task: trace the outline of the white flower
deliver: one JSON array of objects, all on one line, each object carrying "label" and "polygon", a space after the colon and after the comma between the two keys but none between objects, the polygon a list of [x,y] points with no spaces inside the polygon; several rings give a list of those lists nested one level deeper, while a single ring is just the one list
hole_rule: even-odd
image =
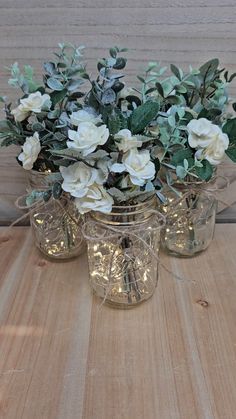
[{"label": "white flower", "polygon": [[97,115],[92,112],[89,112],[85,110],[80,110],[76,112],[71,113],[70,120],[71,124],[78,127],[82,122],[91,122],[95,124],[100,123],[102,122],[101,115]]},{"label": "white flower", "polygon": [[62,187],[65,192],[68,192],[74,197],[80,198],[85,196],[88,192],[89,188],[95,183],[100,183],[102,182],[100,174],[98,170],[90,167],[86,165],[82,162],[77,162],[67,167],[59,167],[63,180]]},{"label": "white flower", "polygon": [[228,148],[229,144],[229,139],[227,135],[221,132],[213,138],[211,142],[206,148],[197,150],[196,154],[195,152],[195,157],[198,159],[205,159],[209,161],[212,165],[217,165],[221,162],[225,155],[225,150]]},{"label": "white flower", "polygon": [[108,139],[109,135],[109,131],[105,124],[98,127],[91,122],[81,122],[77,130],[78,131],[70,130],[68,132],[68,136],[71,141],[67,141],[68,148],[79,150],[83,156],[86,156],[94,151],[98,145],[104,145]]},{"label": "white flower", "polygon": [[188,138],[188,142],[191,148],[204,148],[208,146],[212,141],[212,138],[216,136],[217,134],[221,133],[221,129],[216,125],[212,124],[212,122],[205,118],[201,118],[197,120],[194,119],[189,122],[187,126],[188,132],[189,133]]},{"label": "white flower", "polygon": [[23,168],[27,170],[31,170],[33,167],[34,162],[36,161],[40,152],[41,148],[39,137],[39,135],[36,131],[33,136],[29,137],[27,137],[25,142],[23,146],[22,145],[22,150],[23,150],[18,157],[18,160],[22,162]]},{"label": "white flower", "polygon": [[205,118],[201,118],[198,120],[192,120],[187,126],[189,134],[188,141],[190,147],[198,149],[197,150],[194,156],[198,159],[205,159],[209,161],[212,165],[216,165],[220,163],[224,156],[225,152],[229,145],[229,139],[227,135],[223,133],[219,126],[215,125],[210,121]]},{"label": "white flower", "polygon": [[116,143],[119,150],[125,152],[133,148],[141,147],[142,145],[142,141],[138,140],[135,136],[132,136],[132,133],[127,129],[121,129],[114,137],[116,141],[117,139]]},{"label": "white flower", "polygon": [[139,151],[136,149],[130,149],[123,157],[123,163],[116,163],[111,166],[111,171],[120,173],[126,171],[129,173],[131,182],[135,185],[143,186],[147,180],[152,180],[155,176],[155,167],[154,163],[150,161],[150,154],[148,150]]},{"label": "white flower", "polygon": [[93,211],[98,211],[104,213],[110,213],[112,210],[112,206],[114,202],[112,197],[105,190],[102,185],[97,184],[93,184],[92,186],[87,189],[86,195],[80,198],[76,198],[75,200],[75,204],[79,212],[82,214],[86,213],[92,210]]},{"label": "white flower", "polygon": [[14,116],[15,120],[20,122],[26,119],[30,114],[30,112],[39,113],[45,108],[50,110],[51,104],[50,96],[47,94],[42,95],[41,92],[37,91],[37,92],[30,94],[27,98],[23,99],[20,100],[20,105],[11,112]]}]

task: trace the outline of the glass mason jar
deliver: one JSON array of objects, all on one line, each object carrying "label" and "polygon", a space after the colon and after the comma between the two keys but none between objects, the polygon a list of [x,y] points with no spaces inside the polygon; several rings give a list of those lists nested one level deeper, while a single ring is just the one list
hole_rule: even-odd
[{"label": "glass mason jar", "polygon": [[161,214],[156,211],[156,197],[152,197],[143,202],[128,206],[113,206],[111,214],[106,214],[95,212],[88,216],[86,224],[84,226],[84,235],[87,240],[89,269],[90,275],[90,284],[95,294],[103,299],[105,303],[110,304],[118,308],[129,308],[137,305],[151,297],[157,285],[158,277],[158,255],[160,240],[160,233],[164,218]]},{"label": "glass mason jar", "polygon": [[[36,245],[42,253],[51,258],[60,259],[68,259],[80,255],[85,249],[85,243],[83,239],[81,228],[82,228],[82,221],[78,215],[73,200],[64,194],[59,200],[51,198],[48,202],[41,202],[30,210],[30,220],[35,239],[35,243]],[[49,177],[52,173],[31,171],[29,174],[29,189],[40,191],[48,189],[52,183]]]},{"label": "glass mason jar", "polygon": [[190,184],[186,186],[182,185],[174,185],[174,188],[178,190],[179,196],[172,190],[165,190],[163,193],[167,200],[165,204],[161,206],[160,210],[166,217],[166,224],[161,235],[161,242],[162,246],[167,252],[176,256],[190,257],[206,249],[210,244],[214,236],[215,224],[215,220],[217,208],[217,201],[213,195],[201,188],[197,189],[197,184],[193,185]]}]

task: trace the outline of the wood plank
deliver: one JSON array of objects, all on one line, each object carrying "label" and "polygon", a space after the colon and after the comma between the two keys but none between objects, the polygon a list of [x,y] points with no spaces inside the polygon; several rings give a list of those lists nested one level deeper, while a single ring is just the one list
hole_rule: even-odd
[{"label": "wood plank", "polygon": [[12,238],[7,242],[1,243],[1,260],[4,264],[4,268],[1,272],[0,287],[1,303],[0,326],[0,354],[0,417],[9,418],[46,418],[50,419],[71,418],[80,418],[83,404],[83,394],[89,339],[91,308],[91,302],[90,293],[86,279],[87,275],[86,257],[82,257],[66,263],[55,263],[44,260],[32,245],[32,239],[29,229],[15,228]]},{"label": "wood plank", "polygon": [[161,268],[158,287],[152,299],[137,308],[127,311],[113,309],[104,305],[91,295],[88,284],[88,273],[85,255],[65,263],[51,262],[44,259],[33,246],[30,230],[26,228],[14,228],[9,241],[1,240],[0,307],[0,417],[7,418],[42,419],[144,419],[224,419],[234,419],[236,406],[236,340],[235,317],[236,280],[234,272],[236,268],[235,250],[236,225],[217,225],[215,240],[206,252],[192,259],[182,259],[161,255],[161,262],[185,280],[178,280]]}]

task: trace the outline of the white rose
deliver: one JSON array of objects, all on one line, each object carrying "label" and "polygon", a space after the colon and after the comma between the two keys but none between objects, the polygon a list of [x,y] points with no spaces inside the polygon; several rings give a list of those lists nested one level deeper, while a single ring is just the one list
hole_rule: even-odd
[{"label": "white rose", "polygon": [[119,150],[120,151],[126,152],[131,149],[134,148],[141,147],[142,145],[142,141],[138,140],[135,136],[132,136],[132,133],[127,129],[121,129],[114,137],[116,141],[117,139],[116,143]]},{"label": "white rose", "polygon": [[63,180],[62,187],[64,191],[70,193],[74,197],[80,198],[84,196],[88,193],[89,187],[95,183],[95,182],[100,183],[101,179],[99,171],[90,167],[86,165],[82,162],[77,162],[67,167],[59,167]]},{"label": "white rose", "polygon": [[205,118],[201,118],[197,120],[195,119],[194,119],[189,122],[187,126],[188,132],[188,142],[191,148],[204,148],[208,146],[211,142],[212,141],[212,137],[214,137],[220,133],[221,133],[221,129],[216,125],[212,124],[212,122]]},{"label": "white rose", "polygon": [[104,213],[110,213],[112,210],[112,206],[114,202],[112,197],[105,190],[102,185],[97,184],[93,184],[87,191],[86,195],[80,198],[76,198],[75,200],[75,204],[79,212],[82,214],[86,213],[90,211],[98,211]]},{"label": "white rose", "polygon": [[94,151],[98,145],[104,145],[108,139],[109,135],[109,131],[105,124],[98,127],[90,122],[82,122],[78,127],[77,131],[71,130],[68,131],[68,136],[71,141],[67,141],[68,148],[79,150],[83,156],[86,156]]},{"label": "white rose", "polygon": [[91,122],[95,124],[100,123],[102,122],[101,115],[97,115],[92,112],[89,112],[85,110],[80,110],[76,112],[71,113],[70,120],[71,124],[78,127],[82,122]]},{"label": "white rose", "polygon": [[43,108],[45,108],[50,109],[51,105],[50,95],[46,94],[42,95],[41,92],[37,91],[37,92],[30,94],[27,98],[23,99],[20,100],[20,105],[11,112],[14,116],[15,120],[20,122],[26,119],[30,114],[30,112],[39,113],[41,112]]},{"label": "white rose", "polygon": [[225,150],[228,148],[229,144],[229,139],[227,135],[221,132],[213,138],[211,142],[206,148],[197,150],[195,157],[198,159],[205,159],[209,161],[212,165],[217,165],[221,162],[225,155]]},{"label": "white rose", "polygon": [[121,172],[126,171],[129,173],[131,182],[135,185],[143,186],[147,180],[152,180],[155,176],[155,167],[154,163],[150,161],[150,154],[148,150],[139,151],[136,149],[132,149],[123,156],[123,163],[116,163],[111,166],[111,171],[116,172]]},{"label": "white rose", "polygon": [[22,145],[22,150],[23,150],[18,157],[18,160],[22,162],[23,168],[27,170],[31,170],[33,167],[34,162],[36,161],[40,152],[41,148],[39,137],[39,135],[36,131],[33,136],[29,137],[27,137],[25,142],[23,146]]}]

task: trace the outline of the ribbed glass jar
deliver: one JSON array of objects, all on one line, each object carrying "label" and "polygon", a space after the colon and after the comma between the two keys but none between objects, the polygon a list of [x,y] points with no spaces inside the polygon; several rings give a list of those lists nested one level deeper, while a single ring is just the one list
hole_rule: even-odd
[{"label": "ribbed glass jar", "polygon": [[190,184],[185,187],[182,185],[174,185],[180,195],[178,197],[174,191],[168,189],[163,192],[167,200],[165,204],[161,206],[160,210],[166,217],[166,224],[161,236],[161,243],[163,248],[169,253],[176,256],[191,257],[207,248],[213,239],[215,227],[215,220],[217,208],[217,201],[213,194],[202,188],[202,184],[198,191],[197,184],[193,185]]},{"label": "ribbed glass jar", "polygon": [[[35,244],[43,254],[51,258],[58,259],[68,259],[80,255],[85,249],[85,243],[83,239],[81,228],[82,226],[82,222],[78,214],[73,201],[67,195],[63,195],[59,200],[51,198],[48,202],[44,202],[40,203],[30,211],[30,220],[35,239]],[[47,172],[41,172],[31,171],[29,174],[29,190],[43,191],[50,187],[52,181]]]},{"label": "ribbed glass jar", "polygon": [[118,308],[129,308],[137,305],[151,297],[157,285],[158,277],[158,255],[160,240],[160,232],[164,222],[164,217],[156,211],[156,197],[152,196],[144,202],[128,206],[114,206],[111,214],[104,214],[97,212],[92,213],[88,218],[85,226],[84,233],[87,240],[90,280],[91,286],[95,294],[103,299],[105,303],[110,304]]}]

